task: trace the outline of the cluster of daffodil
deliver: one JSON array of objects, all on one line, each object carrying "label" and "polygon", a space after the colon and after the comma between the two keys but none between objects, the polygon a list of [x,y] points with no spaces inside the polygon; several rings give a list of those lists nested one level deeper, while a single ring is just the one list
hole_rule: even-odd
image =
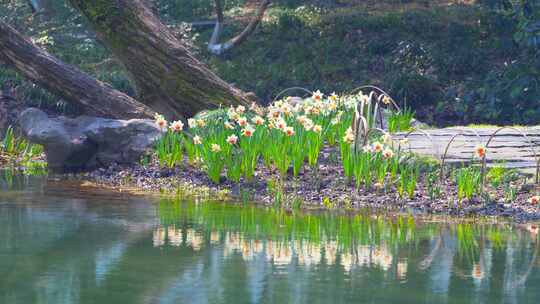
[{"label": "cluster of daffodil", "polygon": [[[162,115],[156,115],[155,122],[160,128],[168,130],[156,146],[158,158],[162,165],[173,167],[182,163],[185,155],[191,163],[200,166],[214,183],[220,183],[224,171],[229,181],[238,182],[243,178],[248,181],[254,176],[258,165],[264,164],[270,171],[277,170],[283,179],[291,169],[293,176],[298,176],[306,164],[317,171],[319,156],[324,145],[332,146],[338,144],[345,177],[359,189],[363,186],[367,190],[372,188],[383,189],[393,185],[401,197],[408,196],[412,198],[415,194],[420,169],[415,163],[401,162],[403,158],[402,147],[408,144],[406,138],[396,144],[388,133],[380,132],[368,138],[359,138],[352,128],[355,112],[370,106],[371,97],[361,92],[357,95],[341,96],[334,94],[327,96],[316,90],[309,99],[287,98],[277,101],[264,108],[253,104],[248,110],[245,106],[232,107],[213,116],[202,115],[188,120],[188,130],[184,130],[184,125],[181,121],[167,122]],[[460,198],[467,197],[480,193],[482,179],[477,172],[471,169],[457,172],[456,182]],[[486,155],[486,146],[477,146],[474,154],[483,161]],[[368,116],[374,111],[364,110],[367,115],[362,117],[368,123],[376,118]],[[387,105],[389,100],[382,97],[381,106]],[[538,200],[534,197],[531,201],[534,205]]]},{"label": "cluster of daffodil", "polygon": [[[166,165],[172,167],[178,164],[182,161],[184,152],[183,145],[186,141],[184,135],[181,131],[183,130],[184,124],[180,121],[174,121],[169,127],[170,131],[158,141],[156,148],[157,155],[159,160],[161,164]],[[156,114],[155,117],[155,121],[156,125],[162,129],[168,128],[168,123],[162,115]]]},{"label": "cluster of daffodil", "polygon": [[383,134],[381,141],[375,141],[360,148],[355,143],[356,138],[351,128],[348,128],[341,139],[340,146],[341,157],[344,173],[350,183],[354,180],[357,190],[363,185],[367,191],[373,186],[378,189],[382,189],[389,185],[398,181],[407,185],[415,185],[411,187],[413,193],[415,188],[418,175],[405,174],[409,167],[400,163],[402,147],[408,144],[407,138],[398,142],[397,149],[391,137],[388,133]]},{"label": "cluster of daffodil", "polygon": [[[338,96],[334,93],[327,97],[317,90],[310,98],[304,99],[288,98],[274,102],[265,109],[254,105],[249,110],[242,106],[228,109],[225,114],[211,119],[188,119],[190,137],[181,134],[182,126],[180,122],[174,122],[169,126],[170,130],[158,146],[158,154],[163,164],[176,166],[182,158],[178,148],[172,147],[183,145],[191,161],[199,160],[213,182],[219,183],[221,174],[225,171],[228,179],[237,182],[243,177],[248,180],[254,176],[257,165],[262,163],[272,170],[276,169],[282,177],[286,176],[291,168],[293,176],[297,176],[306,164],[317,170],[320,152],[324,144],[333,145],[339,143],[345,176],[351,183],[353,178],[358,189],[363,185],[369,190],[374,183],[378,189],[397,181],[401,172],[399,150],[407,142],[400,142],[396,150],[389,134],[375,136],[375,141],[357,150],[356,137],[351,127],[355,110],[368,106],[371,98],[361,92],[352,96]],[[162,116],[156,116],[156,124],[162,128],[168,127]],[[406,178],[414,178],[414,182],[406,181],[406,185],[416,185],[417,174],[408,174]],[[389,104],[388,99],[382,99],[382,104]],[[368,114],[373,111],[363,111]],[[371,120],[366,115],[365,120]]]},{"label": "cluster of daffodil", "polygon": [[[369,98],[361,93],[350,96],[339,96],[335,94],[327,96],[316,90],[311,97],[304,99],[287,98],[273,103],[265,109],[253,104],[248,110],[243,106],[230,108],[223,114],[210,119],[203,116],[197,119],[193,118],[188,120],[188,130],[184,133],[184,126],[180,120],[169,124],[162,115],[156,115],[155,120],[158,127],[169,130],[157,145],[157,154],[161,164],[172,167],[182,163],[184,152],[192,163],[200,163],[213,182],[219,183],[222,172],[226,172],[227,178],[237,182],[243,177],[248,180],[254,176],[258,164],[263,163],[272,170],[276,169],[283,178],[291,168],[294,176],[298,175],[306,163],[314,169],[317,169],[320,152],[324,144],[334,145],[346,137],[351,137],[345,141],[350,145],[354,140],[350,127],[352,123],[354,112],[358,104],[367,102]],[[392,158],[394,152],[387,147],[381,152],[385,160]],[[378,159],[375,152],[373,159]]]}]

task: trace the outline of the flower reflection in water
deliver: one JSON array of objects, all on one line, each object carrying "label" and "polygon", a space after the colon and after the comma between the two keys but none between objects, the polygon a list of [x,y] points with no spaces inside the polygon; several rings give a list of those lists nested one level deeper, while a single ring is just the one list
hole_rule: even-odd
[{"label": "flower reflection in water", "polygon": [[[199,251],[205,246],[215,246],[222,245],[224,257],[229,257],[239,253],[246,262],[263,253],[267,261],[275,265],[282,266],[289,265],[296,260],[298,265],[307,266],[318,265],[324,263],[328,265],[335,265],[337,260],[346,271],[350,271],[354,266],[371,267],[378,267],[386,272],[392,267],[393,255],[385,244],[374,246],[360,245],[355,248],[340,246],[337,240],[322,240],[318,243],[307,240],[297,240],[293,242],[286,240],[278,240],[268,239],[264,240],[250,239],[240,232],[226,232],[224,239],[220,239],[220,233],[216,230],[212,230],[206,239],[205,234],[193,228],[182,229],[172,225],[167,226],[158,226],[153,233],[153,247],[159,247],[168,245],[175,247],[185,246],[190,247],[195,251]],[[398,266],[401,277],[406,275],[406,262],[399,262]],[[400,269],[405,266],[405,270]]]},{"label": "flower reflection in water", "polygon": [[[503,250],[508,242],[516,242],[516,231],[501,225],[473,225],[469,223],[447,225],[429,222],[416,222],[408,217],[383,217],[358,214],[354,215],[318,214],[301,213],[293,214],[279,210],[245,206],[236,206],[217,203],[202,203],[196,204],[162,201],[159,208],[161,223],[153,232],[153,246],[158,247],[163,246],[188,247],[195,251],[207,249],[220,251],[224,259],[240,257],[245,262],[261,259],[274,266],[285,267],[291,266],[308,268],[315,267],[340,267],[345,273],[370,268],[389,274],[397,280],[405,282],[412,269],[418,273],[429,273],[433,265],[449,265],[455,269],[447,269],[465,279],[470,278],[477,286],[489,278],[493,250]],[[536,243],[537,231],[534,225],[524,225],[520,231],[531,236]],[[412,265],[408,254],[412,249],[425,251],[423,256]],[[449,262],[456,258],[464,263]],[[516,275],[515,281],[522,280],[522,276]]]}]

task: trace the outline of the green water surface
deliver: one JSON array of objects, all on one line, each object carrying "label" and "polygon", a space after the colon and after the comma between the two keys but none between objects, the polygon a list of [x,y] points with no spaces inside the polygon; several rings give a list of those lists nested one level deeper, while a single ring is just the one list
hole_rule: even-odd
[{"label": "green water surface", "polygon": [[56,188],[47,178],[12,176],[0,179],[0,303],[6,303],[244,303],[540,303],[539,241],[535,225],[484,224],[474,223],[441,223],[402,216],[288,213],[274,209],[265,209],[252,206],[153,198],[142,198],[96,195]]}]

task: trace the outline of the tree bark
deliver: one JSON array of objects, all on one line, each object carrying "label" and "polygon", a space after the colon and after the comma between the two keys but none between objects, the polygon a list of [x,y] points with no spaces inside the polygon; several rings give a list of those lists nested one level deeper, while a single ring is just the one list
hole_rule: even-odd
[{"label": "tree bark", "polygon": [[247,104],[248,100],[244,93],[225,82],[195,58],[189,50],[160,21],[145,4],[142,0],[102,0],[98,1],[68,0],[72,5],[85,15],[97,33],[97,38],[105,44],[125,67],[136,88],[138,100],[169,118],[184,117],[189,117],[204,109],[216,108],[220,105],[224,106],[242,104]]},{"label": "tree bark", "polygon": [[72,65],[67,65],[47,52],[36,46],[7,24],[0,21],[0,61],[13,67],[24,76],[54,93],[79,106],[87,114],[106,117],[126,119],[131,118],[151,118],[154,112],[148,107],[140,103],[131,97],[91,77]]}]

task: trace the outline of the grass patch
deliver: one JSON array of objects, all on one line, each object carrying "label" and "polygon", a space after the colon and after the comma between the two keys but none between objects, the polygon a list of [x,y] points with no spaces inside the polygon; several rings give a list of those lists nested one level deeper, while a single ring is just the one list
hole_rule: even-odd
[{"label": "grass patch", "polygon": [[35,145],[30,143],[26,140],[16,136],[13,128],[10,126],[6,131],[3,137],[0,141],[0,165],[6,166],[11,165],[20,165],[31,168],[33,170],[39,167],[43,168],[44,164],[40,161],[38,161],[43,155],[43,147],[39,145]]}]

